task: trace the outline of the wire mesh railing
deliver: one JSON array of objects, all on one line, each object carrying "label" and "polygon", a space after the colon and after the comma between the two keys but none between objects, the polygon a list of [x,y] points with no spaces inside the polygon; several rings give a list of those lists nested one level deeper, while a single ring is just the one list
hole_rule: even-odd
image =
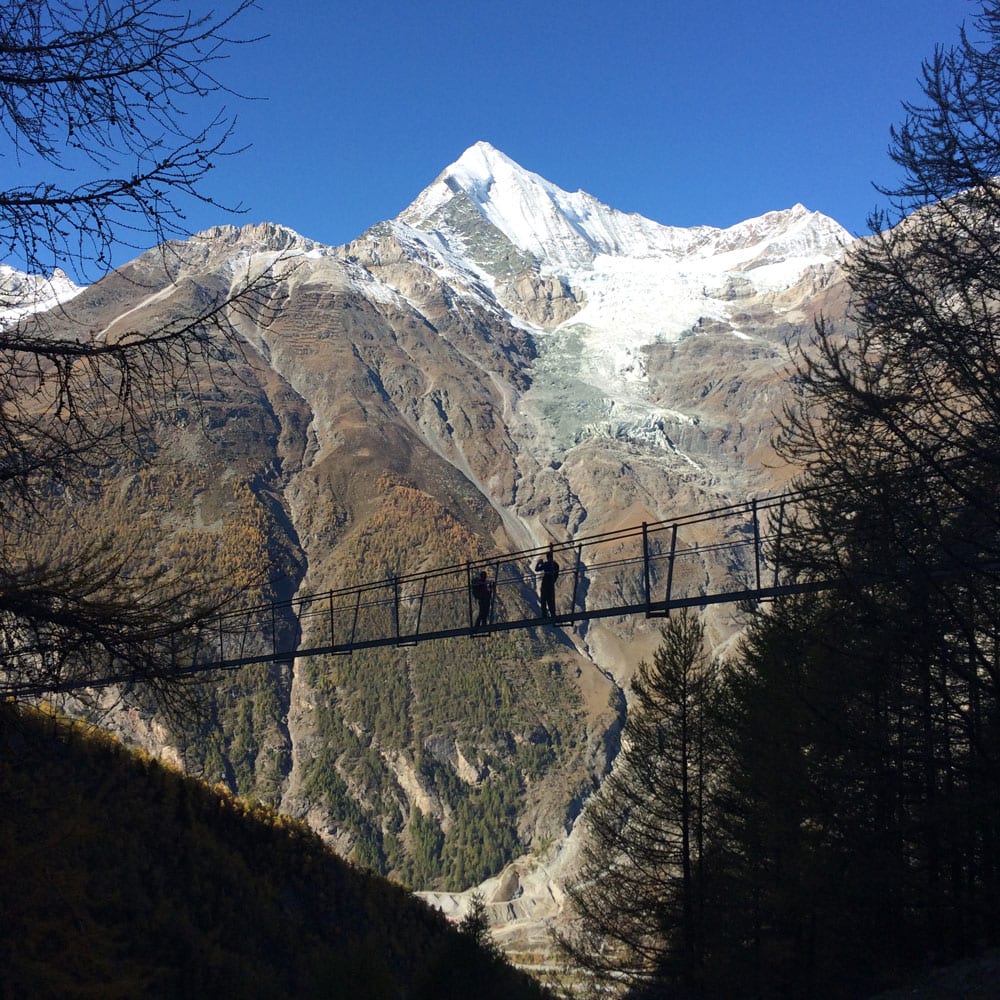
[{"label": "wire mesh railing", "polygon": [[[745,600],[765,600],[781,591],[780,552],[786,509],[798,495],[782,494],[657,522],[640,524],[512,553],[504,553],[416,573],[388,574],[384,579],[220,614],[217,624],[215,666],[225,668],[253,662],[278,661],[304,655],[349,654],[358,649],[416,643],[459,635],[477,635],[544,624],[566,626],[596,618],[642,614],[655,618],[682,606]],[[560,567],[553,584],[554,607],[542,608],[543,562],[549,555]],[[298,630],[280,627],[291,617],[298,622]],[[483,578],[489,598],[481,600]]]}]

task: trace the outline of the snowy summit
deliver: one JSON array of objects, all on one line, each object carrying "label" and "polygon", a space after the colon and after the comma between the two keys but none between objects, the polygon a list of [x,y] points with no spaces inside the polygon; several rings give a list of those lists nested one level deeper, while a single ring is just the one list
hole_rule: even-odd
[{"label": "snowy summit", "polygon": [[62,270],[57,268],[50,277],[26,274],[6,264],[0,264],[0,329],[15,323],[21,318],[32,313],[43,312],[60,304],[67,303],[83,289],[74,284]]},{"label": "snowy summit", "polygon": [[835,270],[851,235],[835,221],[799,205],[753,218],[724,229],[705,226],[681,229],[615,210],[583,191],[570,193],[522,167],[488,143],[479,141],[443,172],[396,220],[401,237],[416,230],[428,235],[428,249],[441,255],[442,271],[472,266],[484,286],[490,285],[494,271],[489,256],[513,247],[543,275],[559,277],[581,306],[571,318],[547,333],[572,329],[582,348],[586,380],[596,385],[632,383],[643,375],[642,352],[649,344],[675,341],[708,322],[723,324],[737,337],[753,339],[753,330],[744,320],[748,300],[762,297],[772,302],[804,282],[822,285]]},{"label": "snowy summit", "polygon": [[773,212],[722,230],[706,226],[690,228],[669,227],[637,215],[619,212],[583,191],[570,193],[525,169],[487,142],[477,142],[441,174],[399,218],[421,230],[460,193],[470,200],[488,223],[504,234],[511,243],[538,261],[543,271],[568,276],[603,256],[640,260],[701,261],[700,270],[723,271],[793,258],[805,264],[839,259],[841,247],[852,240],[848,232],[833,220],[798,205],[785,212]]}]

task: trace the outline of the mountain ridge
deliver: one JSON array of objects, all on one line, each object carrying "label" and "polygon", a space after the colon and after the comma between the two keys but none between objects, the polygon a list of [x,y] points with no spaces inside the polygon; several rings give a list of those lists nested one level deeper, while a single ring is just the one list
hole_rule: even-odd
[{"label": "mountain ridge", "polygon": [[[340,247],[327,247],[276,223],[216,227],[173,247],[171,275],[162,274],[163,255],[152,250],[45,317],[56,328],[103,330],[124,320],[141,331],[171,316],[191,316],[208,295],[224,295],[252,273],[270,267],[277,292],[266,318],[249,311],[234,318],[244,355],[205,379],[202,397],[165,402],[151,457],[172,469],[169,492],[131,468],[112,471],[93,522],[145,526],[143,542],[166,554],[176,545],[204,549],[206,562],[253,584],[255,601],[289,598],[590,534],[746,500],[781,487],[792,473],[771,450],[775,411],[791,393],[785,350],[821,313],[843,325],[847,299],[835,245],[838,230],[797,209],[749,220],[740,231],[699,229],[691,258],[596,254],[544,190],[549,220],[562,235],[538,257],[488,219],[473,196],[457,183],[423,199]],[[570,835],[583,804],[613,760],[632,669],[657,643],[656,623],[635,619],[533,630],[484,642],[458,640],[329,660],[299,659],[233,673],[206,695],[204,716],[184,730],[149,724],[149,705],[113,710],[117,695],[88,708],[135,742],[184,762],[187,769],[304,818],[342,853],[420,888],[451,894],[469,890],[517,861],[526,899],[508,910],[540,922],[558,918],[561,897],[550,881],[526,871]],[[647,231],[644,222],[566,195],[579,225],[590,210],[593,235]],[[696,589],[707,575],[739,569],[691,537],[697,559],[681,584]],[[731,612],[717,607],[708,613],[710,641],[722,647],[739,628]],[[591,587],[629,595],[639,585],[625,565]],[[527,171],[506,160],[513,191],[540,192]],[[321,615],[302,623],[301,648],[307,648],[325,624]],[[293,636],[299,624],[279,617],[274,628]],[[66,497],[66,506],[82,522],[82,499]],[[151,519],[141,500],[154,492],[158,514]]]},{"label": "mountain ridge", "polygon": [[797,205],[784,212],[770,212],[723,229],[706,226],[685,228],[666,226],[635,213],[620,213],[584,191],[568,192],[525,169],[487,142],[481,141],[469,148],[409,205],[397,218],[421,229],[442,213],[450,199],[460,192],[476,205],[484,218],[506,236],[515,247],[535,257],[543,268],[555,272],[561,267],[573,267],[600,255],[645,257],[666,255],[679,258],[698,252],[710,256],[718,252],[716,246],[738,248],[753,240],[759,230],[777,226],[786,216],[798,224],[804,217],[809,221],[816,247],[830,248],[832,240],[851,241],[848,233],[831,219]]}]

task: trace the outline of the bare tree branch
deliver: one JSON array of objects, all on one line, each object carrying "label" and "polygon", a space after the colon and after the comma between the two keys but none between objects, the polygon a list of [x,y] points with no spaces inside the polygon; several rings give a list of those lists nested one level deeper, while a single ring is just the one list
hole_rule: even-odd
[{"label": "bare tree branch", "polygon": [[[253,0],[242,0],[227,14],[195,17],[171,0],[88,0],[82,3],[53,0],[29,4],[7,0],[0,1],[0,127],[9,141],[11,151],[2,154],[31,178],[0,192],[0,253],[30,272],[49,272],[56,264],[79,273],[110,270],[116,242],[137,248],[151,236],[156,243],[187,234],[183,202],[218,203],[200,187],[219,157],[240,151],[232,148],[235,120],[222,105],[205,119],[204,99],[238,97],[217,78],[215,68],[235,46],[256,41],[228,35],[239,15],[254,6]],[[44,166],[55,172],[49,179],[39,179]]]},{"label": "bare tree branch", "polygon": [[[0,693],[25,695],[76,687],[83,681],[162,684],[183,675],[205,648],[203,629],[231,592],[207,571],[193,588],[181,563],[171,569],[110,525],[82,538],[67,520],[61,497],[86,493],[110,469],[148,460],[165,400],[184,394],[197,407],[220,368],[233,375],[244,349],[237,326],[265,324],[280,302],[279,282],[268,269],[206,287],[197,284],[197,245],[186,241],[185,204],[192,199],[215,206],[203,183],[219,157],[233,154],[234,120],[223,102],[238,97],[217,74],[232,47],[254,41],[232,34],[238,19],[255,5],[251,0],[235,0],[228,12],[194,15],[174,0],[0,0],[0,133],[6,178],[19,178],[0,192],[0,256],[31,272],[49,273],[57,265],[80,275],[101,274],[106,295],[148,299],[193,285],[185,315],[114,320],[102,330],[85,329],[66,309],[0,322]],[[127,268],[112,273],[113,256],[122,245],[150,244],[158,246]]]}]

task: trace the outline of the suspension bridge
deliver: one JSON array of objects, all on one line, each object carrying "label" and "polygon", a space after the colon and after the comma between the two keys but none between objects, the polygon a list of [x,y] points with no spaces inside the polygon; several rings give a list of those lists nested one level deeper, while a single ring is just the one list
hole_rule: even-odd
[{"label": "suspension bridge", "polygon": [[[798,580],[783,561],[783,547],[793,536],[797,549],[805,542],[803,520],[792,516],[807,498],[806,492],[786,492],[518,551],[413,572],[384,574],[379,579],[286,600],[229,609],[199,623],[190,647],[158,678],[173,679],[260,664],[289,663],[298,658],[340,656],[382,647],[409,647],[428,642],[464,637],[478,641],[506,631],[585,627],[590,620],[636,616],[663,618],[676,609],[723,604],[759,604],[781,596],[840,587],[842,580]],[[105,670],[27,679],[0,671],[0,697],[30,697],[141,681],[142,673],[111,661]],[[942,541],[940,564],[929,576],[949,578],[960,564],[996,576],[1000,560],[975,557],[976,544],[961,533]],[[550,553],[561,569],[554,590],[554,608],[542,608],[540,562]],[[491,597],[484,608],[477,603],[473,583],[485,575]],[[883,567],[867,573],[874,580],[897,578],[899,568]]]},{"label": "suspension bridge", "polygon": [[[666,617],[674,609],[723,603],[764,602],[780,595],[821,589],[821,584],[799,583],[781,578],[781,547],[789,510],[802,494],[786,493],[539,547],[376,580],[335,590],[224,612],[207,631],[213,648],[192,670],[233,669],[252,664],[289,661],[296,657],[342,655],[380,647],[404,647],[456,637],[486,638],[499,632],[548,626],[569,627],[596,619],[633,616]],[[555,586],[555,614],[543,614],[538,595],[540,576],[537,563],[550,552],[561,568]],[[472,583],[485,572],[491,596],[482,625]]]}]

